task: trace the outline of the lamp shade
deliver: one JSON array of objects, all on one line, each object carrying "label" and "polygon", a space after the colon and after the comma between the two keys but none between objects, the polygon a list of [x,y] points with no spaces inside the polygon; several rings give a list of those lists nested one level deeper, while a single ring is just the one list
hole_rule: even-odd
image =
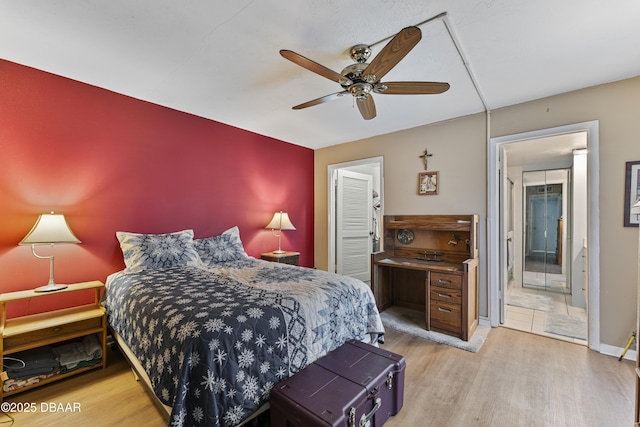
[{"label": "lamp shade", "polygon": [[275,213],[272,219],[269,223],[265,228],[269,229],[286,230],[296,230],[296,229],[289,218],[288,213],[280,211]]},{"label": "lamp shade", "polygon": [[73,233],[69,227],[63,214],[57,214],[51,213],[49,214],[41,214],[31,230],[19,243],[20,245],[33,244],[71,243],[80,243],[80,241]]}]

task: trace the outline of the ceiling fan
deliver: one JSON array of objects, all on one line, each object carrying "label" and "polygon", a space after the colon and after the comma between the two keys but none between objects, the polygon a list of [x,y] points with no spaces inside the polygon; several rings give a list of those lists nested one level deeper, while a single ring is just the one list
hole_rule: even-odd
[{"label": "ceiling fan", "polygon": [[419,28],[413,26],[405,28],[398,33],[393,38],[370,63],[366,62],[371,54],[370,46],[363,44],[354,45],[350,51],[350,56],[356,63],[346,67],[339,73],[309,59],[290,50],[280,50],[280,54],[285,58],[304,68],[341,85],[344,90],[294,106],[294,110],[306,108],[337,99],[348,94],[352,94],[362,116],[366,121],[376,117],[376,109],[372,93],[402,95],[429,94],[439,94],[449,90],[450,84],[440,82],[416,82],[410,81],[388,82],[379,81],[413,49],[421,39],[421,32]]}]

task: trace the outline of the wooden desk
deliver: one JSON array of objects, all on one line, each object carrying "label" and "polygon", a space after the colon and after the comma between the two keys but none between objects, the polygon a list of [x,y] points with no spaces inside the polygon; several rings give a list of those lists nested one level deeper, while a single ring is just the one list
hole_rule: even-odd
[{"label": "wooden desk", "polygon": [[[383,311],[391,306],[396,305],[425,312],[425,328],[468,340],[472,335],[478,324],[478,273],[479,263],[476,234],[477,216],[469,216],[385,216],[385,251],[373,254],[371,259],[372,265],[371,285],[379,310]],[[411,229],[415,235],[415,241],[403,244],[396,241],[398,233]],[[426,257],[439,259],[437,261],[427,260]]]}]

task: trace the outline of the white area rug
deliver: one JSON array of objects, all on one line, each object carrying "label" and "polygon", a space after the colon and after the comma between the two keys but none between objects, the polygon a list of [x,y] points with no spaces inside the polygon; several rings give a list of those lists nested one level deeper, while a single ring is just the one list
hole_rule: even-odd
[{"label": "white area rug", "polygon": [[545,315],[544,330],[546,332],[578,339],[585,340],[587,339],[587,322],[584,320],[568,316],[568,315],[553,313],[548,313]]},{"label": "white area rug", "polygon": [[381,313],[382,322],[384,326],[390,328],[426,339],[435,342],[451,346],[474,353],[478,351],[486,340],[491,328],[488,326],[479,326],[469,341],[464,341],[458,338],[432,331],[425,330],[425,314],[419,311],[393,306]]},{"label": "white area rug", "polygon": [[520,307],[549,312],[553,311],[554,305],[552,298],[548,296],[522,292],[512,291],[506,297],[506,301],[507,305]]}]

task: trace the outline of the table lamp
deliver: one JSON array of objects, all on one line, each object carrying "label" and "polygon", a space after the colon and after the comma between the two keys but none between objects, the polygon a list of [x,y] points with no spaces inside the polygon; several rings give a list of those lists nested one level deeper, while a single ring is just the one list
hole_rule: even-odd
[{"label": "table lamp", "polygon": [[81,243],[70,229],[63,214],[55,214],[52,212],[49,214],[41,214],[30,232],[20,241],[19,245],[23,245],[30,244],[34,256],[41,259],[49,259],[50,263],[50,269],[49,284],[36,288],[34,292],[50,292],[65,289],[68,285],[56,284],[54,280],[54,256],[40,256],[35,251],[35,246],[42,244],[49,244],[53,247],[54,244],[63,243]]},{"label": "table lamp", "polygon": [[289,218],[288,213],[281,211],[275,213],[271,221],[265,228],[271,229],[273,234],[278,238],[278,249],[272,253],[276,253],[280,254],[286,251],[282,250],[280,245],[281,241],[281,234],[276,234],[276,229],[280,231],[283,230],[296,230]]}]

